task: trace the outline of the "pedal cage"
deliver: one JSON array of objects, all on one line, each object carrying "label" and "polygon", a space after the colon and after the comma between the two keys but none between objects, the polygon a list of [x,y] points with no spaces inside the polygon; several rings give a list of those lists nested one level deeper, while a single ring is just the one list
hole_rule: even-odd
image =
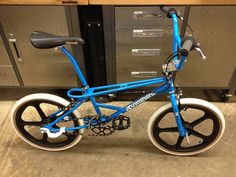
[{"label": "pedal cage", "polygon": [[112,125],[115,131],[116,130],[122,130],[126,129],[130,127],[130,118],[126,116],[121,115],[115,119],[113,119],[112,124]]}]

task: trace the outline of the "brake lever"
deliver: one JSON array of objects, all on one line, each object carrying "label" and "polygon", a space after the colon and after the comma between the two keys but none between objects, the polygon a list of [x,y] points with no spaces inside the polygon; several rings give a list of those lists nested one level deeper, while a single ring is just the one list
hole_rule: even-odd
[{"label": "brake lever", "polygon": [[198,53],[199,51],[199,53],[201,56],[203,61],[206,61],[206,57],[207,58],[203,53],[200,47],[198,46],[196,46],[195,49]]},{"label": "brake lever", "polygon": [[177,10],[177,14],[176,14],[178,18],[180,18],[183,22],[184,19],[179,10]]}]

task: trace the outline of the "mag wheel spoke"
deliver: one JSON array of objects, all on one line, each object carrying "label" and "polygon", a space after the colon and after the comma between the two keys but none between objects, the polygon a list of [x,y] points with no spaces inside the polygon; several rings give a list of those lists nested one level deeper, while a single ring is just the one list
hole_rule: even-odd
[{"label": "mag wheel spoke", "polygon": [[22,121],[22,123],[25,127],[26,125],[29,126],[41,126],[42,124],[42,122],[40,121],[31,121],[33,122],[26,121]]},{"label": "mag wheel spoke", "polygon": [[166,128],[158,128],[158,131],[159,133],[164,132],[178,132],[178,128],[176,127],[170,127]]},{"label": "mag wheel spoke", "polygon": [[184,138],[185,137],[183,137],[179,135],[177,140],[175,146],[177,149],[181,147],[181,144]]},{"label": "mag wheel spoke", "polygon": [[206,113],[201,117],[199,118],[192,122],[191,121],[191,126],[193,126],[193,127],[198,125],[207,119],[209,119],[209,115]]},{"label": "mag wheel spoke", "polygon": [[47,140],[48,136],[47,133],[43,133],[43,135],[42,142],[47,143],[49,141]]},{"label": "mag wheel spoke", "polygon": [[41,108],[39,103],[37,104],[32,105],[35,107],[41,118],[42,119],[46,119],[47,117]]},{"label": "mag wheel spoke", "polygon": [[191,133],[191,135],[195,136],[202,139],[204,141],[208,140],[207,139],[207,136],[204,135],[194,130],[192,130]]}]

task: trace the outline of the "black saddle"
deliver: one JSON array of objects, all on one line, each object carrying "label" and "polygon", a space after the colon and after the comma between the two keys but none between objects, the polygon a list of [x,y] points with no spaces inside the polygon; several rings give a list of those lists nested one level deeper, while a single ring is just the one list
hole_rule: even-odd
[{"label": "black saddle", "polygon": [[30,40],[32,44],[35,48],[44,49],[53,48],[59,46],[61,46],[67,44],[84,44],[84,40],[83,39],[78,37],[60,36],[51,34],[44,32],[39,31],[35,31],[31,34],[30,39]]}]

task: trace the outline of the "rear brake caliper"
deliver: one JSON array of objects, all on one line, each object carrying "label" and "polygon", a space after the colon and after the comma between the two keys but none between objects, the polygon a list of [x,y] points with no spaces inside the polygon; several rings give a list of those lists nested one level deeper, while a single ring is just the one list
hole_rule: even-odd
[{"label": "rear brake caliper", "polygon": [[179,86],[178,88],[178,84],[175,88],[175,92],[178,103],[179,111],[183,110],[186,111],[187,107],[182,105],[181,104],[180,99],[182,98],[183,94],[182,90],[181,90]]}]

